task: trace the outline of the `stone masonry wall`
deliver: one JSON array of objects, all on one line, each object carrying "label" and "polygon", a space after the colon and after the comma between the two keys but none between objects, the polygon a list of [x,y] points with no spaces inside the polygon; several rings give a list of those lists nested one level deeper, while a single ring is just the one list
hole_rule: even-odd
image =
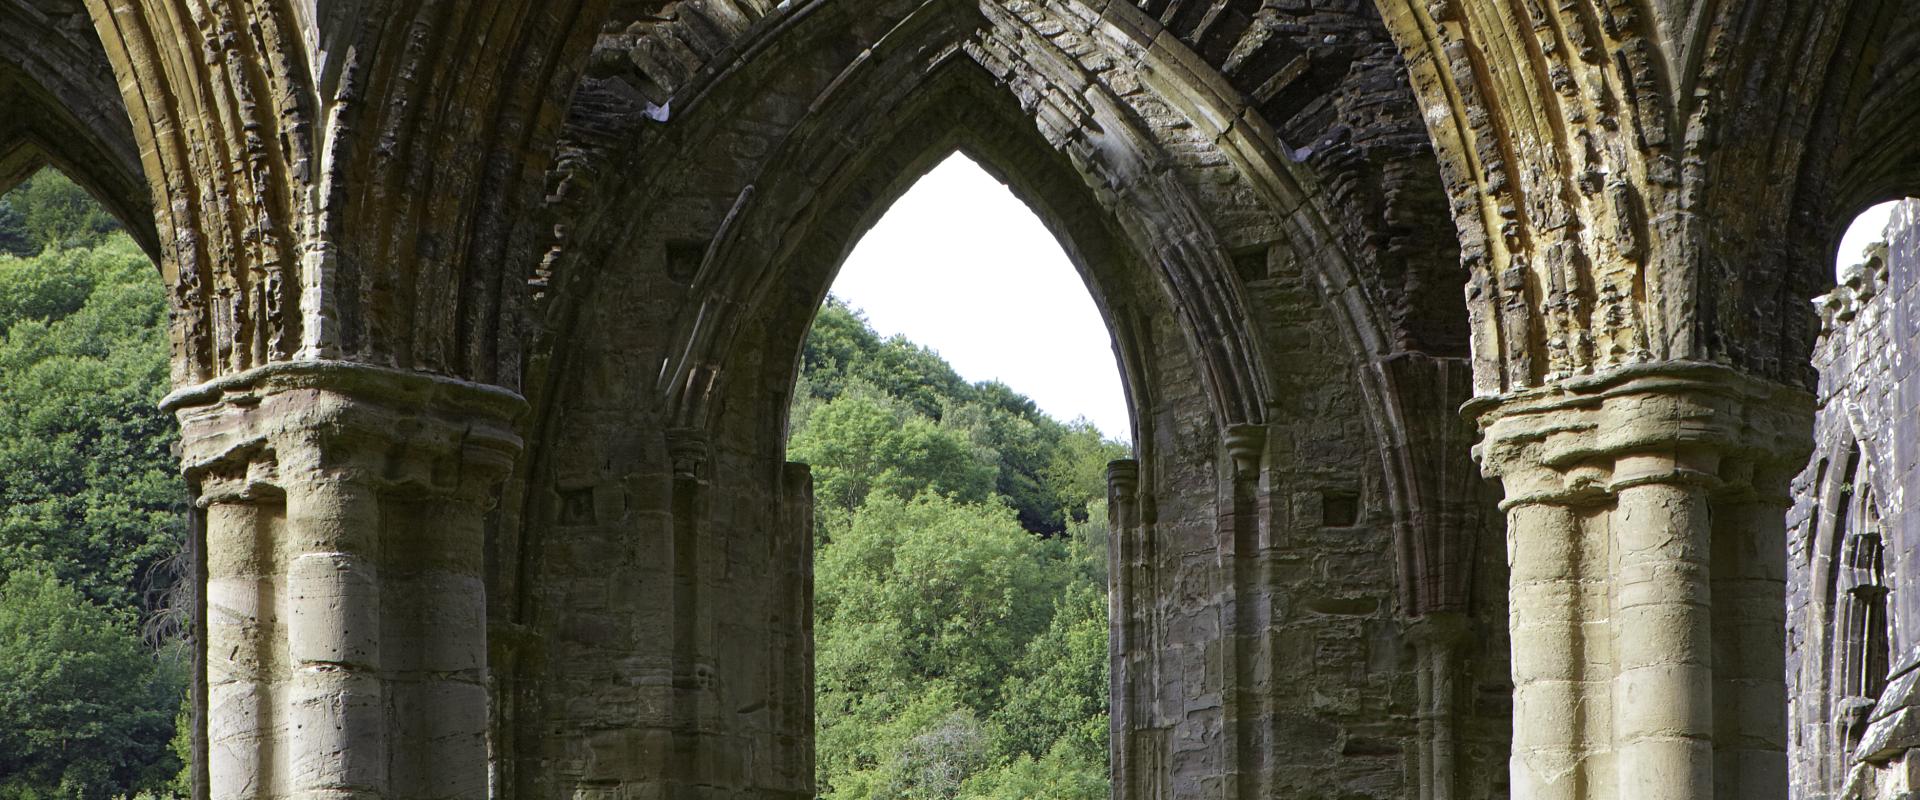
[{"label": "stone masonry wall", "polygon": [[[553,360],[528,370],[539,448],[529,454],[526,499],[499,554],[494,600],[512,606],[499,651],[505,780],[522,797],[803,797],[811,787],[806,611],[805,492],[798,467],[782,468],[785,409],[799,340],[845,251],[919,171],[958,147],[1010,182],[1061,236],[1111,323],[1135,413],[1139,460],[1130,519],[1117,526],[1115,743],[1117,798],[1491,798],[1504,796],[1503,574],[1490,563],[1483,597],[1437,605],[1450,617],[1409,632],[1378,420],[1371,421],[1363,371],[1340,341],[1334,310],[1350,287],[1329,281],[1326,249],[1275,209],[1208,119],[1179,42],[1130,32],[1151,20],[1064,1],[947,6],[894,1],[845,18],[829,7],[747,35],[758,55],[676,93],[664,123],[615,79],[592,84],[594,136],[578,138],[556,200],[575,222],[545,272]],[[1451,422],[1466,383],[1428,403]],[[1437,523],[1474,532],[1470,507]]]},{"label": "stone masonry wall", "polygon": [[1789,671],[1791,686],[1793,798],[1904,798],[1920,787],[1920,760],[1908,757],[1920,739],[1920,595],[1900,587],[1920,564],[1920,517],[1905,513],[1905,497],[1920,489],[1920,381],[1912,356],[1920,347],[1920,202],[1906,201],[1895,214],[1884,245],[1876,246],[1866,262],[1842,270],[1840,287],[1818,299],[1823,331],[1813,361],[1820,373],[1814,457],[1794,485],[1795,504],[1789,519]]}]

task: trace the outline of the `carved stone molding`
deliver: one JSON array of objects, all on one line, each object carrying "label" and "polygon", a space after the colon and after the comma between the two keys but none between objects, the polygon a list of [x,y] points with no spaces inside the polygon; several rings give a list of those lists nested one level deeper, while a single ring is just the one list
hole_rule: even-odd
[{"label": "carved stone molding", "polygon": [[525,411],[525,401],[506,389],[454,379],[345,362],[318,361],[274,364],[172,392],[161,405],[177,415],[183,431],[183,472],[200,487],[202,504],[285,492],[284,482],[324,473],[366,480],[383,490],[487,502],[510,471],[523,445],[512,424]]},{"label": "carved stone molding", "polygon": [[[1813,409],[1811,394],[1713,364],[1682,362],[1636,366],[1501,397],[1476,399],[1465,410],[1477,419],[1484,438],[1473,450],[1486,477],[1501,479],[1507,490],[1502,509],[1536,503],[1579,505],[1604,501],[1625,488],[1651,481],[1695,481],[1717,491],[1763,490],[1771,494],[1785,491],[1784,477],[1777,485],[1754,486],[1755,468],[1781,472],[1803,462],[1811,447],[1808,435]],[[1784,495],[1769,498],[1786,503]]]}]

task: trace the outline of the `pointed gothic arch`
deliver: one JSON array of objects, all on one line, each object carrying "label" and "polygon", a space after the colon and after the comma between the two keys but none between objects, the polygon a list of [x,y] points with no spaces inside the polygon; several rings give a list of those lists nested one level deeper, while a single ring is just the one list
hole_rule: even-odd
[{"label": "pointed gothic arch", "polygon": [[[534,409],[525,495],[510,499],[494,580],[502,624],[533,634],[523,647],[502,648],[507,779],[524,793],[623,779],[617,773],[555,773],[552,754],[583,753],[595,737],[662,744],[651,754],[745,746],[771,754],[743,775],[663,757],[633,768],[666,782],[805,792],[808,662],[796,607],[805,608],[805,471],[782,466],[786,411],[802,338],[846,251],[923,171],[955,149],[1007,181],[1058,236],[1108,320],[1135,414],[1139,466],[1114,473],[1122,557],[1138,559],[1116,584],[1116,792],[1136,798],[1193,781],[1240,781],[1247,792],[1284,793],[1331,769],[1410,787],[1492,780],[1503,757],[1459,689],[1500,669],[1473,641],[1464,615],[1490,601],[1473,592],[1481,511],[1455,407],[1466,396],[1465,362],[1404,351],[1376,285],[1332,244],[1339,236],[1324,175],[1291,155],[1237,93],[1129,6],[1105,11],[1128,25],[1089,26],[1061,10],[1009,3],[889,2],[880,8],[811,4],[747,28],[668,98],[613,78],[589,79],[562,155],[555,204],[569,221],[536,279],[541,291],[527,388]],[[613,626],[603,647],[568,641],[553,625],[606,599],[561,584],[586,565],[575,558],[620,553],[648,564],[620,572],[669,613]],[[1360,629],[1382,632],[1358,652],[1325,660],[1349,666],[1366,651],[1395,664],[1361,683],[1421,674],[1423,714],[1377,727],[1388,687],[1356,690],[1345,670],[1285,649],[1289,638]],[[599,714],[573,708],[564,689],[616,679],[615,663],[646,663],[647,687],[619,693]],[[1360,559],[1351,567],[1316,567],[1274,589],[1276,562]],[[1191,760],[1179,755],[1191,736],[1221,737],[1206,746],[1221,759]],[[1351,697],[1351,705],[1311,710],[1308,687]],[[662,710],[654,718],[615,711],[633,704]],[[1452,616],[1405,634],[1407,619]],[[1353,518],[1322,507],[1357,500]]]}]

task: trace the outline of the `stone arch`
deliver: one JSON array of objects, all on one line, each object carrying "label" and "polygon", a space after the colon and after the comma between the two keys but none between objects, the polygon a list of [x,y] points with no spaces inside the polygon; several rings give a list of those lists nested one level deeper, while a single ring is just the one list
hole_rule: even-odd
[{"label": "stone arch", "polygon": [[[781,466],[786,406],[802,336],[845,251],[931,160],[962,148],[998,170],[1061,237],[1113,327],[1134,408],[1142,464],[1114,474],[1117,539],[1133,542],[1139,593],[1117,616],[1116,773],[1122,797],[1221,780],[1255,794],[1304,790],[1332,768],[1400,786],[1458,780],[1449,770],[1416,769],[1413,719],[1368,728],[1386,714],[1394,676],[1456,667],[1457,653],[1422,661],[1402,641],[1400,617],[1469,611],[1471,491],[1449,512],[1412,513],[1415,503],[1446,503],[1444,484],[1474,479],[1470,468],[1418,469],[1463,460],[1452,409],[1465,395],[1464,365],[1403,353],[1335,238],[1319,176],[1297,164],[1232,88],[1119,4],[1108,20],[1077,2],[1024,5],[898,2],[876,9],[812,4],[748,31],[717,65],[661,99],[608,79],[582,85],[554,201],[569,223],[543,267],[528,392],[535,409],[526,496],[510,501],[494,607],[533,638],[500,656],[508,759],[522,793],[546,796],[580,783],[642,779],[631,770],[553,772],[551,758],[579,765],[597,738],[658,753],[725,749],[736,736],[772,752],[745,777],[663,759],[635,769],[669,783],[715,783],[804,792],[808,727],[803,621],[805,575],[786,572],[806,558],[806,473]],[[623,560],[652,561],[631,571],[673,617],[613,625],[602,648],[563,640],[560,611],[598,613],[607,597],[562,586],[576,570]],[[1331,677],[1286,643],[1325,629],[1365,643],[1326,662],[1354,666],[1368,651],[1394,667]],[[605,685],[616,658],[647,662],[654,688],[607,696],[605,713],[569,708],[569,688]],[[1267,589],[1278,563],[1322,558],[1343,566],[1311,569],[1284,602]],[[699,632],[725,618],[777,644],[764,652],[739,652],[739,641]],[[1360,498],[1359,519],[1329,524],[1320,503],[1334,495]],[[1319,685],[1341,698],[1323,710],[1289,693]],[[672,710],[653,720],[620,715],[625,703]],[[1411,557],[1380,559],[1394,550],[1433,552],[1412,578]],[[1277,683],[1274,660],[1301,669],[1291,687]],[[722,575],[758,575],[767,583],[748,592]],[[752,551],[715,553],[709,539]],[[755,720],[719,713],[752,707]]]},{"label": "stone arch", "polygon": [[111,68],[80,2],[64,0],[40,4],[0,3],[0,108],[7,112],[0,120],[0,195],[47,165],[55,167],[93,194],[124,226],[141,248],[157,261],[160,254],[159,239],[139,155]]},{"label": "stone arch", "polygon": [[[1396,125],[1420,125],[1394,115],[1404,85],[1377,86],[1380,66],[1354,67],[1350,80],[1362,82],[1339,93],[1381,126],[1360,149],[1338,142],[1355,132],[1349,127],[1294,148],[1266,120],[1277,113],[1290,130],[1312,136],[1330,101],[1310,96],[1300,111],[1274,105],[1272,90],[1301,95],[1291,72],[1268,78],[1258,92],[1235,83],[1264,74],[1258,54],[1313,47],[1292,38],[1363,43],[1366,64],[1392,66],[1392,44],[1371,11],[1301,9],[1302,26],[1261,11],[1257,25],[1211,29],[1214,20],[1169,8],[1161,21],[1125,4],[1095,8],[1070,0],[1031,7],[1026,42],[1066,44],[1040,60],[1080,73],[1059,81],[1076,92],[1101,89],[1107,70],[1120,66],[1127,93],[1152,93],[1160,106],[1151,113],[1190,126],[1200,141],[1179,146],[1213,151],[1215,162],[1199,171],[1222,175],[1241,204],[1272,216],[1269,260],[1309,276],[1335,331],[1361,365],[1367,420],[1377,432],[1407,580],[1402,589],[1410,616],[1467,610],[1473,583],[1473,558],[1478,478],[1464,456],[1472,432],[1454,413],[1467,394],[1463,315],[1438,314],[1461,327],[1407,317],[1406,307],[1437,309],[1460,306],[1452,238],[1442,254],[1406,238],[1408,214],[1439,186],[1422,177],[1432,158],[1423,138],[1410,150]],[[605,67],[580,87],[569,142],[561,149],[557,211],[568,221],[535,282],[542,292],[537,328],[549,331],[566,315],[566,264],[594,245],[578,241],[607,211],[637,201],[602,198],[605,176],[632,146],[621,139],[643,140],[649,111],[684,115],[705,101],[708,85],[789,57],[801,28],[880,30],[897,11],[851,22],[814,4],[736,24],[715,9],[727,3],[691,3],[680,6],[671,21],[636,22],[623,37],[604,39],[595,63],[630,62],[641,67],[635,76]],[[1189,38],[1231,29],[1246,37],[1221,73],[1182,44]],[[1066,147],[1089,171],[1100,172],[1104,143],[1083,141]],[[968,15],[973,3],[928,3],[915,18]],[[1031,84],[1017,88],[1035,115],[1055,114]],[[1229,254],[1249,266],[1259,256],[1248,242],[1227,242]],[[1360,185],[1383,180],[1392,199],[1374,201]],[[987,2],[978,11],[1017,21],[1018,16]],[[656,44],[634,30],[673,30]],[[1086,65],[1072,63],[1087,48],[1097,49]],[[1359,177],[1353,170],[1383,170],[1391,176]],[[665,169],[653,168],[644,181],[665,180]],[[1247,419],[1258,419],[1258,403],[1244,404]],[[1368,148],[1408,153],[1382,159]],[[715,196],[704,202],[730,204],[740,198]],[[1321,124],[1355,125],[1339,115]],[[536,355],[551,348],[536,341]]]},{"label": "stone arch", "polygon": [[[715,342],[708,351],[714,364],[727,360],[728,351],[772,341],[793,344],[793,359],[769,358],[762,374],[744,378],[749,386],[788,386],[796,377],[798,346],[835,272],[855,242],[925,172],[949,154],[963,152],[1009,186],[1057,237],[1112,328],[1131,410],[1157,407],[1142,361],[1140,332],[1126,327],[1165,307],[1136,308],[1114,302],[1110,289],[1127,291],[1126,273],[1140,269],[1134,249],[1103,210],[1083,196],[1077,176],[1048,159],[1008,123],[1026,121],[1005,113],[1007,109],[984,110],[983,103],[999,104],[983,76],[969,67],[953,66],[922,91],[925,101],[914,120],[897,128],[848,171],[857,173],[815,204],[828,210],[821,219],[795,222],[805,233],[780,261],[787,266],[764,278],[763,302],[740,311],[752,333],[737,330],[734,342]],[[1248,412],[1261,410],[1221,399],[1229,391],[1206,391],[1213,428],[1246,423]],[[677,421],[687,420],[686,394],[671,391],[664,397]],[[1251,376],[1234,373],[1220,382],[1246,387]],[[1136,422],[1136,437],[1150,442],[1151,422],[1143,431]],[[722,423],[705,414],[702,428]],[[756,338],[752,345],[740,345],[739,338]],[[1247,330],[1236,331],[1246,344]]]},{"label": "stone arch", "polygon": [[1840,228],[1866,208],[1882,201],[1920,194],[1920,147],[1909,133],[1920,120],[1915,109],[1920,106],[1920,22],[1888,3],[1877,15],[1862,14],[1859,25],[1877,30],[1871,46],[1855,54],[1861,65],[1856,91],[1849,97],[1841,143],[1845,157],[1835,193]]},{"label": "stone arch", "polygon": [[[928,168],[954,150],[964,150],[1012,186],[1060,239],[1114,330],[1132,407],[1149,410],[1160,405],[1142,362],[1140,334],[1127,327],[1163,313],[1182,322],[1184,368],[1201,379],[1212,429],[1259,424],[1267,412],[1268,385],[1246,310],[1227,286],[1195,287],[1195,273],[1154,275],[1168,300],[1148,291],[1145,299],[1119,300],[1118,293],[1138,294],[1147,287],[1127,287],[1127,272],[1159,260],[1163,270],[1183,255],[1216,275],[1229,269],[1223,247],[1210,254],[1194,254],[1122,232],[1129,230],[1074,188],[1080,178],[1041,156],[1014,125],[1028,122],[1005,108],[978,67],[953,65],[915,90],[908,121],[861,143],[862,155],[845,169],[856,174],[790,210],[813,216],[812,207],[831,209],[812,218],[790,218],[789,229],[764,232],[782,242],[769,270],[722,262],[738,244],[723,240],[715,242],[712,282],[696,277],[694,291],[705,295],[703,311],[686,319],[669,341],[679,353],[664,371],[673,376],[661,395],[676,424],[713,428],[721,422],[688,391],[690,377],[704,364],[724,364],[732,352],[761,344],[740,342],[746,327],[766,327],[765,340],[798,344],[841,260],[860,236]],[[1158,187],[1166,192],[1134,200],[1131,210],[1195,221],[1201,214],[1178,188]],[[791,385],[793,359],[776,359],[771,373],[742,378],[747,386]],[[730,221],[744,221],[755,209],[737,205]],[[785,188],[776,181],[755,191],[777,194]],[[822,154],[799,149],[797,161]],[[796,244],[784,239],[794,231],[803,233]],[[1150,442],[1151,425],[1137,433]],[[1140,207],[1153,202],[1164,204],[1156,211]]]},{"label": "stone arch", "polygon": [[1897,640],[1887,613],[1888,565],[1883,558],[1878,478],[1882,469],[1871,438],[1861,437],[1848,420],[1823,418],[1812,466],[1802,475],[1790,521],[1795,533],[1790,556],[1798,584],[1790,597],[1791,617],[1798,631],[1788,659],[1795,674],[1792,709],[1799,742],[1793,754],[1797,785],[1812,789],[1846,785],[1862,754],[1858,751],[1871,723],[1886,714],[1876,712],[1892,654],[1888,642]]}]

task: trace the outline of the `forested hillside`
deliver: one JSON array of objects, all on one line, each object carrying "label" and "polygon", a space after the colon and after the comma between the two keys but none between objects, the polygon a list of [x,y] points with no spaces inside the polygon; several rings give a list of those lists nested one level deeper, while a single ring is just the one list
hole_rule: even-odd
[{"label": "forested hillside", "polygon": [[816,608],[818,775],[820,795],[831,800],[1094,800],[1107,797],[1107,659],[1105,466],[1129,451],[1085,423],[1063,424],[1040,413],[1031,401],[999,383],[968,384],[934,353],[901,339],[881,340],[854,311],[831,300],[817,317],[803,354],[803,375],[790,422],[789,459],[813,464],[817,505]]},{"label": "forested hillside", "polygon": [[[1059,423],[1004,384],[968,384],[934,353],[900,339],[881,339],[851,309],[830,300],[810,333],[791,422],[790,459],[813,464],[817,491],[816,622],[819,793],[830,800],[1094,800],[1107,797],[1105,464],[1128,451],[1084,422]],[[187,666],[173,594],[181,579],[186,490],[175,469],[175,423],[155,407],[168,388],[164,295],[156,268],[80,188],[49,170],[0,199],[0,800],[172,796],[180,789]]]},{"label": "forested hillside", "polygon": [[155,407],[168,386],[164,293],[155,267],[82,190],[55,172],[44,171],[0,200],[0,800],[109,797],[173,791],[182,766],[175,734],[186,691],[187,661],[176,640],[168,591],[177,583],[186,494],[172,455],[175,423]]}]

